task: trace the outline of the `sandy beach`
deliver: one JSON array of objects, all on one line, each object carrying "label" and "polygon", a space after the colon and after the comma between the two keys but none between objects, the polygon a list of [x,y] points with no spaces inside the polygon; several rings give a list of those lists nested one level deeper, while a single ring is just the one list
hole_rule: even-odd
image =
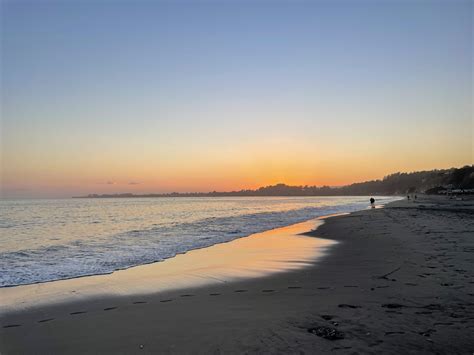
[{"label": "sandy beach", "polygon": [[473,0],[214,1],[52,0],[0,0],[0,105],[0,355],[139,354],[335,354],[366,355],[445,354],[474,355],[474,259]]},{"label": "sandy beach", "polygon": [[[1,354],[132,353],[282,353],[412,354],[471,354],[474,350],[474,257],[474,200],[461,201],[421,196],[416,202],[406,200],[392,203],[384,208],[365,210],[347,215],[328,218],[322,226],[300,238],[293,236],[290,243],[278,246],[278,232],[268,239],[268,254],[265,249],[264,237],[251,239],[245,238],[185,254],[158,264],[195,266],[195,260],[206,260],[219,270],[214,282],[197,282],[198,276],[189,277],[188,269],[162,271],[162,277],[156,278],[152,269],[138,284],[136,271],[124,270],[111,275],[61,281],[59,286],[39,285],[1,289],[0,350]],[[233,242],[239,245],[235,255],[272,255],[266,260],[232,257]],[[164,292],[148,292],[164,277],[177,287],[163,287]],[[216,259],[220,247],[226,250],[228,256]],[[66,290],[80,294],[63,297]],[[210,275],[203,264],[201,271],[206,277]],[[308,225],[301,225],[295,230],[307,229]],[[142,267],[154,268],[155,264]]]}]

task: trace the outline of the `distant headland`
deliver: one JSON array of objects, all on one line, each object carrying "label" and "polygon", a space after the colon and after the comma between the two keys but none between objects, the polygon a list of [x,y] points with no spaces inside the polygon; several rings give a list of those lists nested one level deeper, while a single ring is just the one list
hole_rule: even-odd
[{"label": "distant headland", "polygon": [[107,194],[90,194],[86,196],[78,196],[73,198],[114,198],[159,197],[197,197],[268,196],[338,196],[361,195],[403,195],[409,193],[426,193],[431,194],[448,193],[452,191],[460,193],[474,193],[474,165],[455,168],[439,170],[422,171],[407,173],[395,173],[387,176],[380,180],[375,180],[357,183],[339,187],[321,186],[291,186],[283,184],[261,187],[254,190],[245,190],[222,192],[215,191],[209,192],[184,192],[137,194],[129,193]]}]

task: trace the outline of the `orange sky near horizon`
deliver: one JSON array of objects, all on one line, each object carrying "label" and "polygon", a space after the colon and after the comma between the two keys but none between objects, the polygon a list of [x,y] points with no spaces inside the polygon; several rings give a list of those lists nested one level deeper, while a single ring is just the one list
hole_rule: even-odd
[{"label": "orange sky near horizon", "polygon": [[[458,167],[473,164],[472,132],[463,125],[452,127],[449,121],[433,122],[424,129],[405,130],[395,122],[387,121],[383,125],[361,122],[353,127],[340,125],[346,117],[339,117],[331,122],[326,122],[321,131],[275,124],[274,130],[261,133],[257,130],[250,135],[234,130],[237,140],[224,128],[185,134],[170,130],[161,140],[156,126],[142,127],[135,132],[131,129],[125,133],[120,129],[108,129],[107,133],[98,131],[92,137],[55,130],[40,135],[34,130],[10,136],[5,135],[2,156],[2,197],[64,197],[94,193],[139,193],[228,191],[253,188],[280,183],[298,185],[337,186],[380,178],[391,173]],[[281,122],[292,122],[288,116]]]},{"label": "orange sky near horizon", "polygon": [[183,1],[21,1],[1,2],[1,89],[0,198],[63,197],[96,193],[143,193],[224,191],[246,189],[275,184],[337,186],[380,178],[392,173],[458,167],[474,163],[472,1],[303,1],[245,2]]},{"label": "orange sky near horizon", "polygon": [[463,154],[446,151],[444,156],[423,151],[408,149],[402,154],[390,157],[390,151],[371,142],[363,149],[332,149],[330,153],[318,154],[318,149],[302,144],[279,141],[272,144],[265,144],[266,149],[249,145],[246,152],[243,147],[227,150],[216,147],[214,153],[202,152],[185,158],[177,156],[172,159],[162,159],[152,156],[127,156],[120,154],[101,155],[84,155],[75,159],[66,153],[62,158],[57,153],[54,160],[46,159],[40,155],[31,157],[32,161],[23,160],[5,161],[10,168],[2,173],[3,197],[64,197],[94,193],[143,193],[227,191],[256,188],[279,183],[294,185],[338,186],[375,179],[379,179],[388,174],[400,171],[405,172],[455,167],[472,164],[472,155],[467,148]]}]

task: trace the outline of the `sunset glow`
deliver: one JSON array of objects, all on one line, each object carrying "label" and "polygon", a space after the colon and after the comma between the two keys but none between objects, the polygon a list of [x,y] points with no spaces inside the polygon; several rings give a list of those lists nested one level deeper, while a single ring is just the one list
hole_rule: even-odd
[{"label": "sunset glow", "polygon": [[172,2],[116,2],[55,2],[3,1],[2,6],[2,118],[1,175],[2,197],[64,197],[88,193],[238,190],[283,182],[296,185],[341,185],[378,178],[393,172],[455,167],[473,163],[472,122],[472,3],[467,1],[447,2],[392,2],[370,3],[334,2],[297,3],[276,2],[270,8],[263,3]]}]

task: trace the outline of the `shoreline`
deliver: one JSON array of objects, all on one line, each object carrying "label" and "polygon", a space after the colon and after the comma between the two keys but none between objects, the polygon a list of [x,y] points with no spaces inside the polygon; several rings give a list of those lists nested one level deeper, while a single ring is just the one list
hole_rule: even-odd
[{"label": "shoreline", "polygon": [[[474,283],[469,276],[474,268],[469,252],[474,250],[473,239],[468,237],[474,232],[473,201],[454,201],[421,197],[417,202],[397,201],[381,209],[365,210],[329,219],[311,235],[338,241],[324,258],[315,261],[308,267],[258,278],[196,287],[185,291],[170,291],[138,297],[133,295],[102,297],[92,301],[61,304],[15,313],[1,320],[0,337],[0,351],[6,354],[19,352],[70,353],[92,352],[97,353],[263,353],[324,352],[337,351],[344,353],[431,353],[435,352],[470,353],[474,348],[474,342],[470,336],[474,328]],[[342,339],[330,340],[313,333],[322,326],[343,333]]]},{"label": "shoreline", "polygon": [[[272,228],[261,232],[252,233],[252,234],[226,241],[219,242],[208,246],[197,247],[193,249],[190,249],[184,252],[180,252],[172,256],[166,258],[143,263],[144,264],[134,265],[117,269],[109,272],[90,274],[68,277],[60,279],[41,281],[23,284],[0,286],[0,294],[2,289],[25,287],[37,285],[67,281],[91,277],[107,276],[119,272],[126,271],[132,269],[155,264],[163,263],[169,260],[177,257],[181,255],[186,255],[195,251],[215,247],[213,246],[231,243],[237,240],[251,237],[255,235],[259,235],[274,232],[272,231],[289,228],[293,226],[308,223],[312,223],[318,220],[325,220],[325,219],[341,215],[349,214],[351,212],[344,212],[327,215],[325,215],[307,220],[302,222],[299,222],[285,226]],[[321,225],[317,224],[314,229],[316,229]],[[307,234],[305,232],[298,234],[301,235]]]},{"label": "shoreline", "polygon": [[[325,255],[335,241],[311,238],[304,235],[308,232],[315,230],[323,224],[325,219],[344,214],[339,213],[320,217],[283,227],[279,227],[205,247],[193,249],[163,260],[117,270],[110,273],[86,275],[58,280],[4,287],[0,288],[0,313],[10,313],[40,305],[48,305],[56,303],[70,303],[78,300],[76,294],[81,294],[81,302],[86,302],[94,298],[129,295],[143,295],[167,292],[172,290],[192,288],[220,283],[264,277],[278,273],[306,267]],[[153,282],[153,287],[143,287],[143,283]],[[266,247],[265,244],[273,244],[275,247]],[[292,258],[300,260],[296,265]],[[22,308],[14,304],[22,302]],[[131,291],[124,291],[125,286]],[[249,252],[259,254],[252,256]]]},{"label": "shoreline", "polygon": [[[223,235],[219,237],[190,239],[190,243],[174,241],[170,239],[164,239],[165,247],[156,249],[158,253],[154,251],[156,246],[151,243],[149,248],[140,247],[141,243],[134,242],[141,254],[133,253],[130,259],[124,251],[123,256],[113,257],[110,263],[91,263],[91,265],[78,254],[65,253],[63,257],[59,259],[56,267],[52,267],[49,263],[37,262],[33,255],[32,264],[28,265],[19,264],[17,270],[7,268],[7,274],[2,279],[0,288],[24,286],[87,277],[94,277],[98,275],[109,275],[119,271],[141,266],[165,261],[179,255],[195,250],[209,247],[241,238],[246,238],[252,235],[308,221],[308,215],[314,215],[313,219],[339,213],[350,212],[357,208],[362,208],[366,207],[366,201],[355,201],[356,206],[350,206],[353,201],[346,201],[348,206],[344,208],[344,205],[310,206],[295,209],[296,213],[301,213],[290,218],[283,218],[272,220],[270,224],[264,223],[267,217],[264,212],[261,217],[258,213],[249,214],[256,221],[240,220],[240,214],[237,218],[239,225],[235,231],[222,231]],[[23,250],[9,250],[7,245],[6,263],[9,259],[16,266],[15,254],[19,253],[24,258]],[[149,233],[155,227],[135,228],[131,227],[131,230],[116,233],[125,235],[137,232]],[[69,264],[61,261],[68,259],[67,255],[71,255],[76,263],[76,268],[69,268]],[[200,231],[201,225],[193,228],[195,235],[205,235],[206,231]],[[385,197],[380,201],[384,204],[394,200],[394,197]],[[99,243],[103,251],[109,250],[107,243]],[[29,274],[33,265],[43,268]],[[45,249],[61,247],[61,244],[53,244]],[[57,272],[57,266],[66,268],[64,272]],[[295,212],[291,210],[277,212],[283,214]],[[314,210],[301,212],[306,208],[314,207]],[[48,258],[47,253],[42,252],[44,261]],[[97,251],[93,248],[87,252],[93,253]],[[29,253],[29,249],[25,246],[25,252]],[[11,270],[12,278],[7,277]],[[179,236],[179,229],[175,234]],[[95,259],[99,259],[99,253]],[[34,235],[30,239],[34,240]],[[166,227],[164,233],[167,233]],[[160,233],[160,229],[156,233]]]},{"label": "shoreline", "polygon": [[[31,286],[79,279],[92,277],[107,276],[119,272],[154,264],[162,263],[181,255],[185,255],[196,250],[211,248],[216,245],[230,243],[243,238],[248,238],[257,235],[265,234],[277,230],[288,228],[305,223],[311,223],[340,215],[348,214],[353,212],[335,212],[305,220],[282,226],[276,226],[272,228],[252,233],[248,235],[240,236],[224,241],[219,241],[214,244],[193,248],[182,252],[178,252],[171,256],[164,258],[145,262],[140,264],[127,266],[115,269],[111,271],[86,274],[61,278],[62,279],[56,279],[32,282],[30,283],[23,283],[12,285],[8,284],[0,287],[0,296],[3,289],[10,288],[28,287]],[[376,208],[383,208],[384,205],[394,202],[393,200],[382,204],[376,205]],[[317,229],[318,225],[310,229]],[[370,208],[367,207],[359,211]],[[305,234],[304,232],[299,234]]]}]

